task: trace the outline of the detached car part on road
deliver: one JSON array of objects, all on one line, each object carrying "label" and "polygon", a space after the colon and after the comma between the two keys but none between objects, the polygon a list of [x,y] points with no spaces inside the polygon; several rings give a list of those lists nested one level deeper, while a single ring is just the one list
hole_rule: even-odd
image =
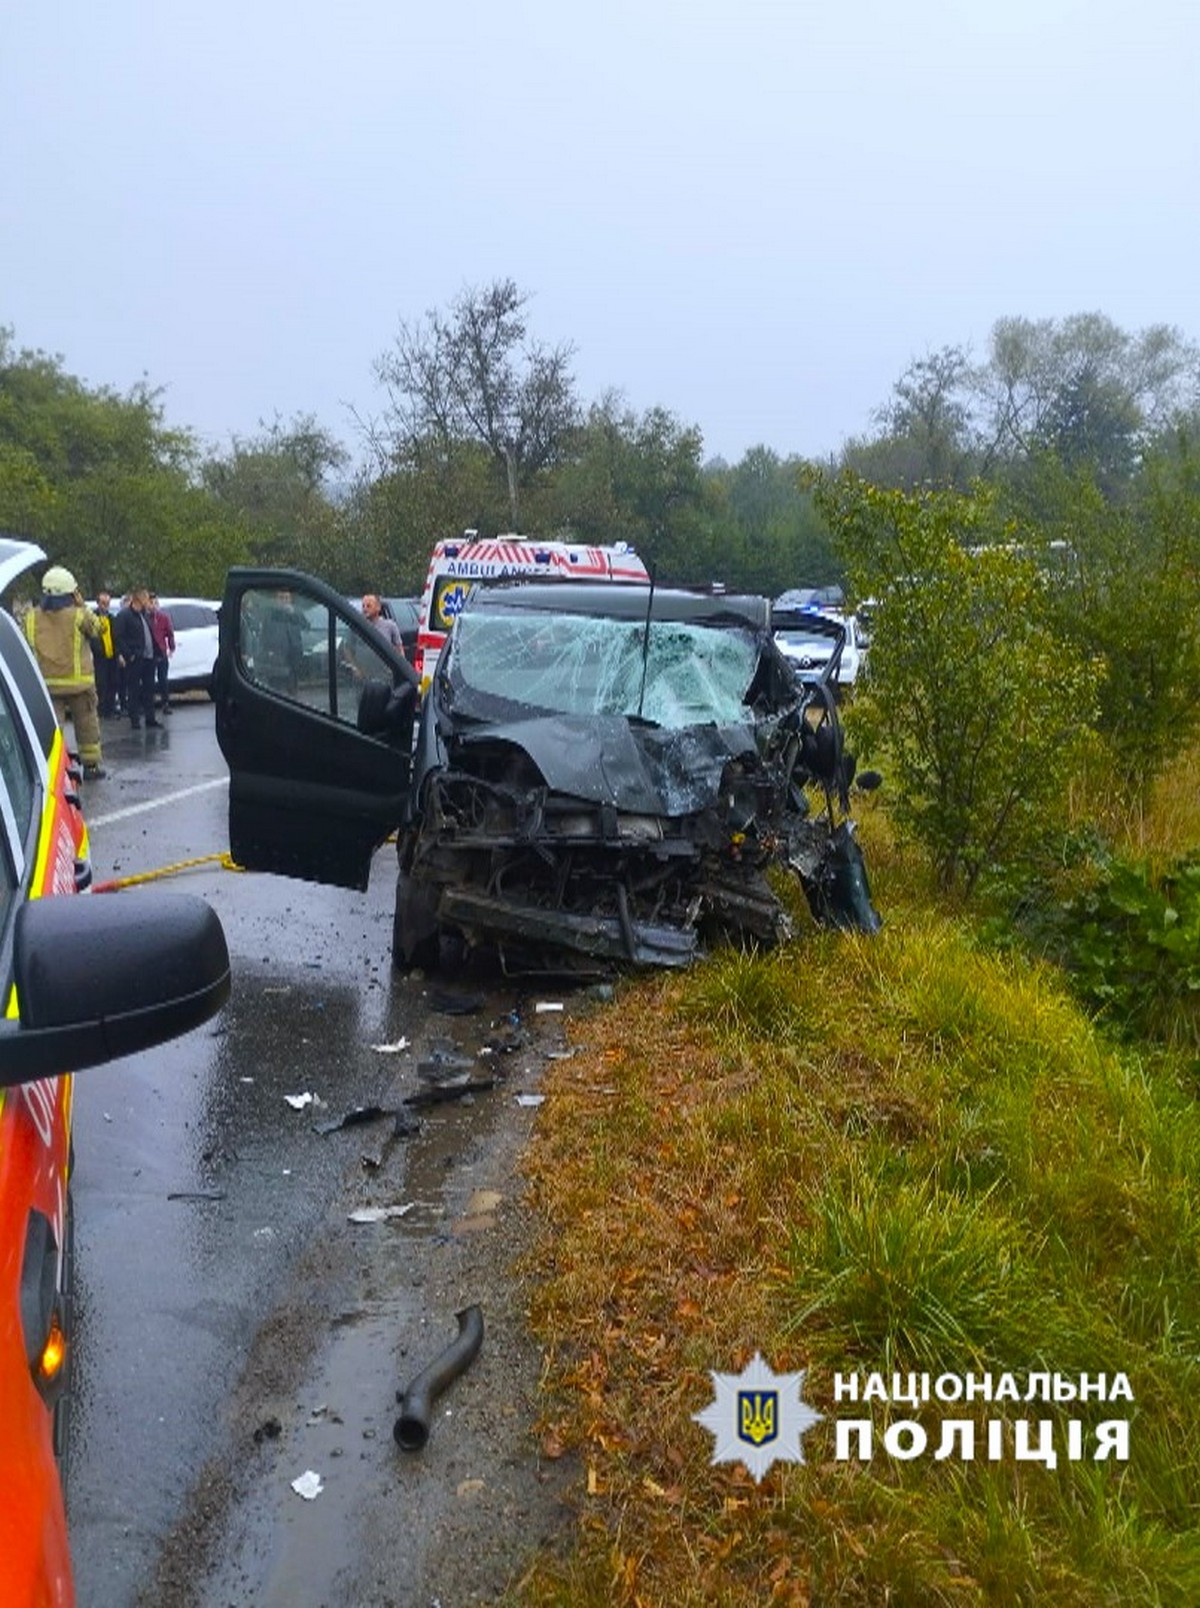
[{"label": "detached car part on road", "polygon": [[[774,862],[797,873],[818,921],[871,931],[879,927],[848,808],[854,761],[846,754],[831,686],[800,681],[774,642],[767,600],[577,582],[493,585],[466,598],[423,705],[414,749],[415,674],[332,590],[297,573],[238,570],[228,578],[217,679],[217,736],[231,770],[231,854],[243,866],[365,889],[373,850],[397,829],[400,859],[393,949],[398,965],[431,964],[443,935],[497,947],[510,970],[594,971],[611,963],[682,966],[719,934],[771,944],[786,936],[789,924],[765,874]],[[263,622],[280,598],[328,636],[312,680],[282,688],[260,662]],[[370,675],[350,681],[344,667],[347,631],[361,672],[364,648],[375,657]]]},{"label": "detached car part on road", "polygon": [[[66,745],[38,667],[15,620],[0,608],[0,975],[6,1008],[0,1026],[0,1483],[0,1599],[6,1604],[67,1606],[74,1600],[60,1464],[66,1455],[65,1418],[74,1339],[71,1320],[71,1165],[72,1071],[161,1043],[209,1018],[229,994],[229,959],[220,922],[206,904],[191,898],[73,896],[91,885],[87,832],[80,806],[80,766]],[[34,545],[0,539],[0,592],[46,556]]]}]

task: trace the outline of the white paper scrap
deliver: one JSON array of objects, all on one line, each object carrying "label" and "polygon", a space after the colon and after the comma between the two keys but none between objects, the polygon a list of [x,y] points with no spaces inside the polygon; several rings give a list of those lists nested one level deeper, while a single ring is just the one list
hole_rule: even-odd
[{"label": "white paper scrap", "polygon": [[379,1053],[390,1054],[399,1053],[410,1047],[410,1042],[404,1035],[392,1043],[377,1043],[370,1046],[372,1050]]},{"label": "white paper scrap", "polygon": [[292,1109],[299,1111],[314,1103],[315,1097],[311,1092],[305,1092],[293,1095],[284,1095],[285,1100]]},{"label": "white paper scrap", "polygon": [[545,1096],[540,1094],[533,1094],[519,1093],[515,1097],[518,1106],[531,1108],[540,1106],[544,1102]]},{"label": "white paper scrap", "polygon": [[554,1012],[562,1012],[564,1009],[564,1004],[560,1002],[540,1001],[535,1004],[535,1014]]},{"label": "white paper scrap", "polygon": [[403,1216],[413,1209],[413,1202],[398,1204],[358,1208],[348,1214],[348,1221],[360,1224],[372,1224]]},{"label": "white paper scrap", "polygon": [[307,1470],[303,1474],[291,1482],[292,1489],[305,1500],[314,1500],[324,1488],[323,1482],[318,1472]]}]

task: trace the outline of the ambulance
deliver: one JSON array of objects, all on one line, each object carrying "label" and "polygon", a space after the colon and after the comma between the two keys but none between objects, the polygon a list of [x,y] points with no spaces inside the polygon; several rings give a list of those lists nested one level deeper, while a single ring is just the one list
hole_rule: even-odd
[{"label": "ambulance", "polygon": [[430,683],[446,638],[472,586],[511,579],[606,581],[646,585],[651,581],[646,566],[628,544],[590,546],[554,540],[539,541],[510,533],[482,540],[475,531],[467,530],[460,539],[439,541],[433,549],[421,600],[415,663],[423,691]]}]

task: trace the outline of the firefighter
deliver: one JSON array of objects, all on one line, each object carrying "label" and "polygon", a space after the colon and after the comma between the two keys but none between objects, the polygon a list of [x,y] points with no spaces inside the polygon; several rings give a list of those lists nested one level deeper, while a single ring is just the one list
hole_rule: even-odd
[{"label": "firefighter", "polygon": [[25,615],[25,631],[42,672],[60,724],[71,717],[85,780],[99,780],[108,773],[103,768],[93,659],[88,639],[100,636],[100,623],[84,604],[73,575],[66,568],[56,565],[47,570],[42,579],[42,599]]}]

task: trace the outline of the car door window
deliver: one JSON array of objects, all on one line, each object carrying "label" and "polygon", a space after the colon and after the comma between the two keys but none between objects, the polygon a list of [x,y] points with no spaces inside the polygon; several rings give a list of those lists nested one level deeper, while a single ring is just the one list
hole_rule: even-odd
[{"label": "car door window", "polygon": [[25,842],[32,818],[36,793],[36,783],[14,715],[6,697],[0,692],[0,775],[19,841]]},{"label": "car door window", "polygon": [[238,650],[243,670],[251,680],[283,697],[357,727],[362,690],[371,680],[392,686],[393,669],[372,638],[371,628],[364,623],[358,630],[325,603],[289,589],[255,587],[241,594],[239,613]]},{"label": "car door window", "polygon": [[6,930],[17,889],[25,874],[27,845],[30,839],[38,793],[37,780],[5,689],[0,683],[0,837],[3,851],[0,855],[0,931]]}]

